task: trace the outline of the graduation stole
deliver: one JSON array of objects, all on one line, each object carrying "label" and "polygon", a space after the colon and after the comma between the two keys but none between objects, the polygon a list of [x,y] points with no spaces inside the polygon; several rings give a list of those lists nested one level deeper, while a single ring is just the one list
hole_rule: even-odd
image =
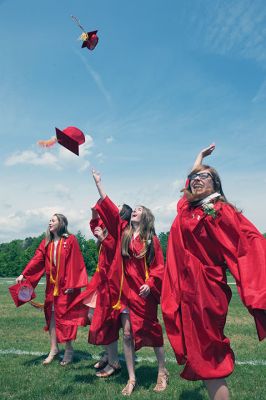
[{"label": "graduation stole", "polygon": [[53,259],[54,249],[54,241],[51,242],[50,251],[50,283],[54,284],[54,288],[53,295],[58,297],[59,293],[58,281],[60,266],[61,251],[62,247],[63,239],[61,238],[58,244],[59,248],[58,249],[57,259],[56,266],[56,276],[54,279],[52,272]]},{"label": "graduation stole", "polygon": [[[121,298],[123,285],[124,277],[124,264],[122,259],[122,273],[120,285],[118,300],[116,304],[111,307],[116,310],[122,309],[121,308]],[[146,257],[146,253],[143,258],[144,258],[145,274],[145,283],[149,278],[149,272]],[[144,239],[143,242],[144,244]]]},{"label": "graduation stole", "polygon": [[122,264],[121,279],[119,293],[118,300],[116,304],[111,307],[115,310],[120,310],[121,308],[121,298],[123,285],[124,279],[124,263],[122,258]]},{"label": "graduation stole", "polygon": [[98,259],[97,265],[96,268],[96,272],[99,272],[100,271],[99,264],[99,259],[102,248],[102,243],[99,248]]}]

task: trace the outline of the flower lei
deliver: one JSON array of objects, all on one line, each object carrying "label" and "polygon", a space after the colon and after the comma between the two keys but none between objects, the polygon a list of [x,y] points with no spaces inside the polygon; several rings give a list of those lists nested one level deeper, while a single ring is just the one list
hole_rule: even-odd
[{"label": "flower lei", "polygon": [[206,203],[208,204],[204,204],[203,203],[202,208],[206,215],[210,215],[215,219],[217,215],[217,213],[214,207],[214,204],[212,203]]},{"label": "flower lei", "polygon": [[210,215],[215,219],[217,215],[217,211],[215,208],[213,203],[212,202],[215,198],[220,197],[220,194],[216,192],[212,194],[211,194],[201,201],[199,205],[201,205],[203,210],[204,211],[206,215]]}]

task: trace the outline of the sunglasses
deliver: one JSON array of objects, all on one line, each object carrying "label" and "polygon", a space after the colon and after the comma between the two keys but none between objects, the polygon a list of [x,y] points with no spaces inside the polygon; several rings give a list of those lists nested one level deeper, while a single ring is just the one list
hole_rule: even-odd
[{"label": "sunglasses", "polygon": [[194,180],[198,178],[204,180],[205,180],[210,177],[212,178],[212,175],[210,173],[206,172],[204,173],[194,173],[188,176],[188,177],[190,181]]}]

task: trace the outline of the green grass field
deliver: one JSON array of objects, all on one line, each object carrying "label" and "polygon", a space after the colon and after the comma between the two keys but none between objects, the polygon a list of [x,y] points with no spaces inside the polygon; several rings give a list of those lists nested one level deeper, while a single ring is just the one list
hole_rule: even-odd
[{"label": "green grass field", "polygon": [[[64,368],[56,361],[48,366],[43,366],[42,361],[49,348],[49,341],[48,334],[43,331],[44,321],[43,313],[35,309],[29,305],[25,305],[17,309],[14,305],[7,289],[11,284],[12,279],[0,279],[0,309],[1,313],[0,348],[0,363],[1,367],[0,382],[0,399],[59,400],[66,399],[96,399],[121,399],[121,391],[127,380],[126,364],[122,361],[122,372],[106,380],[100,379],[95,376],[93,364],[103,349],[87,344],[88,328],[80,328],[77,340],[75,344],[75,356],[74,363]],[[227,322],[226,334],[230,339],[236,355],[237,364],[234,372],[228,379],[231,398],[239,400],[266,399],[266,341],[262,342],[258,341],[253,320],[241,303],[236,292],[236,287],[232,285],[233,297]],[[160,394],[155,394],[152,390],[156,382],[157,370],[153,349],[143,349],[138,352],[139,360],[136,365],[136,370],[138,385],[131,397],[135,399],[149,400],[154,399],[207,400],[208,396],[202,382],[187,382],[179,377],[180,368],[174,361],[174,356],[168,341],[165,336],[165,347],[168,360],[167,367],[170,373],[170,382],[166,391]],[[37,292],[39,301],[43,298],[44,285],[39,285]],[[120,342],[120,352],[122,356],[121,346]]]}]

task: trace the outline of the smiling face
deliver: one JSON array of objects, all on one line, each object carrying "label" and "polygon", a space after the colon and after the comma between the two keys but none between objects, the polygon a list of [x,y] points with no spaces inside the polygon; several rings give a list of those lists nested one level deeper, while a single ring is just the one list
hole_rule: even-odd
[{"label": "smiling face", "polygon": [[58,229],[59,225],[59,221],[57,217],[58,216],[53,215],[49,222],[49,229],[50,233],[56,233]]},{"label": "smiling face", "polygon": [[142,215],[143,211],[143,207],[141,206],[136,206],[131,215],[131,222],[140,222],[141,220]]},{"label": "smiling face", "polygon": [[192,194],[197,196],[198,197],[202,197],[206,195],[208,195],[214,192],[214,188],[212,175],[208,169],[204,169],[197,173],[193,174],[191,174],[190,179],[190,186]]}]

